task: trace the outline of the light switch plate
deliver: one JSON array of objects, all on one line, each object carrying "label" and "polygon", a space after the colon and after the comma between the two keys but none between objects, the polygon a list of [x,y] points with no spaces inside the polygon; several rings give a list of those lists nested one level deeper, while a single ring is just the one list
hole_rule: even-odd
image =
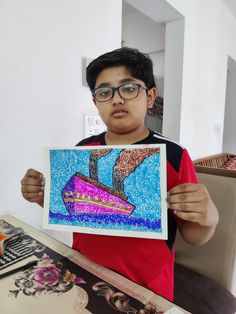
[{"label": "light switch plate", "polygon": [[87,113],[84,117],[84,136],[85,138],[90,136],[99,134],[105,131],[106,131],[106,126],[99,115],[87,115]]}]

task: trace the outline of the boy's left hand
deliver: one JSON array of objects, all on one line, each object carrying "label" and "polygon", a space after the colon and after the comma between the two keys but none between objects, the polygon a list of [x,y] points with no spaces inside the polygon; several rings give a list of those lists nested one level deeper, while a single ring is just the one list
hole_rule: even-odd
[{"label": "boy's left hand", "polygon": [[205,186],[201,184],[186,183],[177,186],[173,188],[169,191],[167,200],[169,205],[169,208],[173,210],[176,216],[186,221],[193,222],[206,227],[213,227],[217,225],[219,217],[218,216],[218,212],[214,204],[211,199],[209,194]]}]

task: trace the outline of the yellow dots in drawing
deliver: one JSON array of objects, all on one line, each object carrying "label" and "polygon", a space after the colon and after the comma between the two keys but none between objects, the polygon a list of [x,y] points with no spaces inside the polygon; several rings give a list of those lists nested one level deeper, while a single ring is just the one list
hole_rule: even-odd
[{"label": "yellow dots in drawing", "polygon": [[111,199],[107,199],[103,196],[95,195],[89,195],[88,193],[84,192],[83,193],[81,192],[67,191],[63,193],[63,195],[66,200],[74,203],[75,202],[95,204],[104,207],[111,208],[115,208],[120,211],[127,210],[129,210],[133,208],[132,206],[126,204],[126,206],[120,202],[115,202],[115,201]]}]

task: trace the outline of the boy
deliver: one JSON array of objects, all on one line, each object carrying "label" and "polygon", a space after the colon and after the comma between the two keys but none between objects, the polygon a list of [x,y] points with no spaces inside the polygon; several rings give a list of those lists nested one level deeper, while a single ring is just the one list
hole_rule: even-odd
[{"label": "boy", "polygon": [[[74,233],[72,247],[96,262],[116,271],[143,286],[168,299],[173,301],[173,294],[174,242],[177,228],[185,240],[189,243],[197,245],[203,244],[211,238],[218,222],[218,213],[205,187],[197,182],[195,171],[191,160],[186,149],[145,127],[144,120],[147,108],[151,108],[157,95],[153,73],[152,61],[148,56],[134,49],[124,47],[102,55],[91,62],[87,68],[87,81],[93,97],[94,102],[100,115],[107,127],[107,131],[99,135],[90,137],[81,141],[77,145],[153,144],[158,143],[166,143],[167,155],[167,164],[168,216],[168,240],[145,239],[139,238],[128,238],[113,236],[94,235]],[[22,193],[25,199],[43,206],[44,179],[42,174],[30,168],[22,180]]]}]

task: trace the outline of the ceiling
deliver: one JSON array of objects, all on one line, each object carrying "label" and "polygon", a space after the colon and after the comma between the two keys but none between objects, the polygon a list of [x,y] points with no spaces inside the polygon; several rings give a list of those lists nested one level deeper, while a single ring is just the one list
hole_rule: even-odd
[{"label": "ceiling", "polygon": [[[162,22],[177,18],[180,18],[179,13],[172,8],[166,1],[162,0],[148,0],[151,1],[155,1],[155,5],[159,4],[159,9],[158,11],[162,13],[158,19],[155,15],[155,18],[152,17],[153,12],[153,10],[151,10],[152,12],[146,12],[148,7],[149,8],[153,6],[146,6],[142,7],[141,4],[146,3],[141,0],[127,0],[125,1],[123,0],[123,13],[124,15],[128,15],[138,11],[138,10],[145,14],[151,18],[152,18],[158,22]],[[236,0],[223,0],[223,1],[228,8],[235,17],[236,17]],[[137,9],[134,8],[136,7]]]},{"label": "ceiling", "polygon": [[170,5],[167,1],[163,0],[148,0],[148,6],[145,0],[123,0],[123,15],[125,16],[136,12],[140,12],[148,17],[154,21],[158,23],[163,23],[177,19],[183,17],[177,10]]},{"label": "ceiling", "polygon": [[128,2],[123,1],[122,8],[122,10],[123,16],[127,16],[127,15],[139,12],[139,11],[127,3]]}]

